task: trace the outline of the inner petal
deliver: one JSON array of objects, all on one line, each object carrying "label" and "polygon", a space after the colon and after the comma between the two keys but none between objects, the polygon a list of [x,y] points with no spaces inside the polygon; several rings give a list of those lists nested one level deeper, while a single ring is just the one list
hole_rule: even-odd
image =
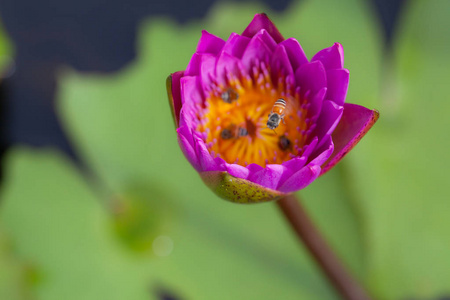
[{"label": "inner petal", "polygon": [[[202,133],[207,148],[213,157],[219,156],[229,163],[234,163],[244,166],[254,163],[264,167],[268,164],[280,164],[302,154],[303,148],[309,132],[310,121],[306,119],[307,105],[305,99],[301,98],[299,88],[296,89],[282,73],[278,72],[279,76],[272,76],[268,66],[261,62],[254,67],[247,78],[235,77],[229,73],[225,83],[213,83],[202,109],[198,112],[199,124],[196,130]],[[278,114],[273,119],[279,122],[273,130],[268,128],[268,114]],[[274,104],[278,99],[283,99],[286,103],[284,107],[282,100]],[[272,82],[274,77],[277,82]]]}]

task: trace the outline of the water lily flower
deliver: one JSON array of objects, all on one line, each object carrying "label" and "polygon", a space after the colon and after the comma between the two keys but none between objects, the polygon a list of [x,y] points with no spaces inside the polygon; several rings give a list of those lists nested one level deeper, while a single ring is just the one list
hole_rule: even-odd
[{"label": "water lily flower", "polygon": [[345,69],[343,47],[338,43],[320,51],[309,61],[298,41],[293,38],[284,39],[276,27],[265,14],[257,14],[241,35],[232,33],[226,41],[204,30],[196,50],[185,71],[175,72],[168,77],[167,86],[180,147],[186,158],[199,173],[204,182],[220,197],[234,202],[249,203],[275,200],[306,187],[322,174],[328,171],[352,149],[377,120],[379,113],[358,105],[344,103],[349,81],[349,71]]}]

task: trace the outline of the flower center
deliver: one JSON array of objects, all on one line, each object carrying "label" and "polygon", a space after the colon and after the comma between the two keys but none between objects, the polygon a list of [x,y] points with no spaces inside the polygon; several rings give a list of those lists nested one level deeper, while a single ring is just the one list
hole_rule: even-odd
[{"label": "flower center", "polygon": [[309,122],[306,118],[307,106],[306,101],[300,97],[299,88],[295,89],[291,81],[279,72],[277,82],[273,82],[270,70],[262,63],[253,68],[250,76],[243,78],[236,78],[229,75],[226,85],[216,84],[210,91],[203,108],[199,113],[200,122],[196,130],[202,132],[208,149],[213,156],[219,156],[229,163],[234,163],[244,166],[254,163],[264,167],[268,164],[279,164],[301,154],[307,137]]}]

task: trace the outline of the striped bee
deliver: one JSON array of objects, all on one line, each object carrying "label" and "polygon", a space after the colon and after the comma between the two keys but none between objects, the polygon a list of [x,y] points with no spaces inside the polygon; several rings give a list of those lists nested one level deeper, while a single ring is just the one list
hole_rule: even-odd
[{"label": "striped bee", "polygon": [[224,102],[228,103],[232,103],[233,101],[237,101],[239,97],[239,95],[236,91],[231,88],[228,88],[227,90],[221,93],[221,98]]},{"label": "striped bee", "polygon": [[246,128],[237,126],[233,124],[231,124],[231,125],[221,131],[221,138],[225,140],[235,138],[243,137],[248,135],[248,132]]},{"label": "striped bee", "polygon": [[286,102],[284,99],[280,98],[274,103],[271,113],[268,116],[267,126],[268,128],[273,130],[278,127],[282,120],[284,124],[284,119],[286,106]]}]

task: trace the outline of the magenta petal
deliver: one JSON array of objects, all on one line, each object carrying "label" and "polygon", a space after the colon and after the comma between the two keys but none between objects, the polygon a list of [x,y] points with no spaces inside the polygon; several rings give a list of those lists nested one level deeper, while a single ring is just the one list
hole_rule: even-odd
[{"label": "magenta petal", "polygon": [[282,42],[284,39],[283,37],[271,20],[270,20],[266,14],[262,13],[260,14],[256,14],[252,21],[250,23],[247,27],[242,34],[243,36],[250,37],[250,38],[257,34],[261,29],[265,29],[271,35],[274,40],[278,43]]},{"label": "magenta petal", "polygon": [[277,44],[275,41],[267,31],[268,30],[263,29],[259,31],[253,38],[260,38],[268,47],[271,51],[271,52],[275,51]]},{"label": "magenta petal", "polygon": [[337,105],[343,105],[346,97],[349,81],[349,71],[346,69],[334,69],[332,70],[327,70],[327,81],[328,87],[326,97],[326,99],[334,101]]},{"label": "magenta petal", "polygon": [[310,105],[308,109],[307,114],[308,118],[313,118],[317,119],[322,109],[322,107],[325,97],[327,90],[325,87],[321,89],[313,96],[311,94],[308,98]]},{"label": "magenta petal", "polygon": [[296,172],[283,183],[277,190],[286,193],[290,193],[304,188],[314,181],[319,175],[321,170],[319,166],[313,164],[309,164],[300,170]]},{"label": "magenta petal", "polygon": [[234,33],[232,33],[229,38],[225,43],[224,48],[223,46],[223,51],[232,55],[240,59],[242,56],[245,50],[251,39],[247,37]]},{"label": "magenta petal", "polygon": [[275,164],[271,164],[273,165],[268,165],[260,170],[256,172],[251,172],[248,177],[247,180],[261,185],[268,188],[272,189],[276,189],[280,180],[280,179],[287,168],[281,165]]},{"label": "magenta petal", "polygon": [[313,57],[310,61],[317,61],[317,60],[321,61],[325,68],[326,69],[342,69],[344,64],[344,53],[342,45],[338,43],[335,43],[332,47],[326,48],[320,51],[315,55]]},{"label": "magenta petal", "polygon": [[191,164],[197,171],[201,171],[202,169],[201,165],[197,157],[196,152],[194,149],[194,144],[192,138],[192,133],[190,133],[188,127],[184,126],[177,129],[177,136],[179,145],[183,153],[187,159]]},{"label": "magenta petal", "polygon": [[239,59],[231,55],[226,52],[222,52],[217,61],[216,66],[216,78],[219,84],[220,83],[226,86],[227,78],[228,80],[231,73],[234,78],[242,76],[242,77],[246,77],[247,73],[244,67]]},{"label": "magenta petal", "polygon": [[246,179],[248,176],[250,172],[249,172],[248,168],[245,167],[237,164],[230,164],[226,163],[225,166],[227,172],[231,175],[238,178]]},{"label": "magenta petal", "polygon": [[331,136],[326,136],[324,139],[321,147],[316,149],[315,154],[314,153],[315,158],[310,162],[310,164],[314,164],[320,166],[331,156],[334,150],[334,145]]},{"label": "magenta petal", "polygon": [[196,110],[195,106],[201,104],[203,100],[203,94],[200,86],[199,77],[195,76],[183,76],[180,80],[181,101],[184,109],[191,110]]},{"label": "magenta petal", "polygon": [[210,54],[202,54],[201,57],[200,74],[201,78],[201,82],[203,89],[204,92],[209,92],[212,87],[211,82],[212,84],[214,77],[215,79],[215,71],[216,57]]},{"label": "magenta petal", "polygon": [[[322,110],[319,118],[317,122],[316,133],[319,139],[320,140],[328,134],[331,134],[337,125],[342,115],[343,111],[343,106],[338,105],[332,101],[326,99],[323,103]],[[320,147],[323,143],[323,141],[320,141],[317,147]]]},{"label": "magenta petal", "polygon": [[199,41],[196,52],[201,53],[209,53],[215,55],[217,55],[222,49],[225,43],[225,41],[218,37],[214,35],[209,33],[205,30],[202,30],[202,35]]},{"label": "magenta petal", "polygon": [[201,171],[217,171],[219,168],[217,164],[207,149],[205,144],[203,140],[197,137],[194,137],[195,145],[195,150],[197,154],[197,157],[201,167]]},{"label": "magenta petal", "polygon": [[296,70],[295,75],[297,83],[300,87],[300,90],[303,96],[308,90],[313,94],[317,93],[321,89],[327,86],[327,81],[325,69],[323,65],[319,60],[314,62],[308,63],[302,65]]},{"label": "magenta petal", "polygon": [[180,119],[180,113],[182,105],[181,93],[180,84],[180,80],[184,75],[184,71],[179,71],[174,73],[173,73],[167,78],[166,85],[169,98],[169,102],[173,115],[174,120],[175,122],[175,126],[178,127]]},{"label": "magenta petal", "polygon": [[285,47],[285,48],[294,71],[298,69],[300,66],[309,62],[301,46],[297,40],[293,38],[288,38],[290,39],[285,40],[278,45],[281,45]]},{"label": "magenta petal", "polygon": [[341,119],[338,125],[333,132],[332,137],[334,143],[335,149],[332,155],[324,165],[321,175],[325,173],[333,167],[353,148],[370,129],[378,119],[379,115],[378,111],[368,109],[362,106],[346,103],[344,106],[344,111]]},{"label": "magenta petal", "polygon": [[291,64],[286,50],[284,46],[282,45],[278,45],[275,50],[272,57],[271,65],[271,69],[272,77],[274,78],[278,78],[280,73],[285,75],[286,76],[290,75],[294,73],[294,71]]},{"label": "magenta petal", "polygon": [[242,62],[247,71],[251,70],[251,68],[255,66],[259,66],[259,62],[265,61],[267,66],[271,55],[271,50],[261,38],[259,35],[251,40],[246,49],[242,57]]}]

